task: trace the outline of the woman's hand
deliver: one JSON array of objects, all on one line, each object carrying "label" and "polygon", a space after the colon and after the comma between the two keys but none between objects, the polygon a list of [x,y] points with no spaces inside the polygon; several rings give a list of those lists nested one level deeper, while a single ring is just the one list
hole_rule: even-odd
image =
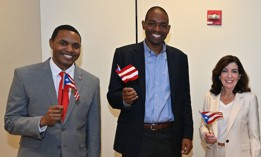
[{"label": "woman's hand", "polygon": [[213,144],[217,142],[217,137],[215,137],[215,135],[213,133],[209,132],[207,133],[205,133],[205,137],[204,138],[207,144]]}]

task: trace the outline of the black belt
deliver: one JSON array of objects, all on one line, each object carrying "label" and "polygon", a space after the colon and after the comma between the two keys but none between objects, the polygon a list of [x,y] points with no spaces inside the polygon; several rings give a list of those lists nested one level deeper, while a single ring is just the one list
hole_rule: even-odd
[{"label": "black belt", "polygon": [[144,123],[144,129],[148,129],[154,131],[164,129],[169,128],[173,126],[174,122],[166,122],[164,123]]}]

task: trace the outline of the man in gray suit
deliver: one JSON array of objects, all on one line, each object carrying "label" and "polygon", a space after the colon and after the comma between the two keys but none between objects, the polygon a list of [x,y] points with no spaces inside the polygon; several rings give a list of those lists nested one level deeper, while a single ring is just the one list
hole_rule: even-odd
[{"label": "man in gray suit", "polygon": [[[78,67],[75,63],[80,54],[81,46],[81,37],[78,31],[73,27],[69,25],[61,25],[55,29],[49,42],[50,46],[53,51],[53,56],[44,62],[15,69],[13,81],[10,89],[5,116],[5,128],[10,134],[21,135],[20,147],[18,153],[18,157],[96,157],[100,157],[100,150],[101,140],[100,133],[101,129],[100,108],[100,100],[99,79],[91,74]],[[77,101],[74,97],[76,90],[72,89],[69,90],[69,103],[64,120],[61,119],[63,114],[64,107],[58,103],[58,88],[61,78],[59,74],[62,70],[70,75],[74,80],[80,97]]]}]

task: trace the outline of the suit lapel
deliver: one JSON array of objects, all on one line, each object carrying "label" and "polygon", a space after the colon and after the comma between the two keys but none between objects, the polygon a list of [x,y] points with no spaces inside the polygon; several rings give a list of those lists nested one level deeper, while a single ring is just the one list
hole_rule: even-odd
[{"label": "suit lapel", "polygon": [[[220,96],[220,94],[216,96],[214,96],[214,102],[215,103],[211,104],[210,108],[211,107],[210,111],[216,112],[219,111]],[[212,126],[213,130],[212,130],[217,137],[218,137],[218,120],[214,121],[216,122],[213,122]]]},{"label": "suit lapel", "polygon": [[[80,99],[77,101],[76,100],[74,97],[74,92],[75,92],[72,88],[72,90],[69,101],[68,108],[66,113],[66,117],[65,117],[63,125],[66,121],[67,121],[69,117],[75,106],[75,105],[79,105]],[[74,79],[76,86],[77,89],[80,95],[81,91],[80,93],[81,90],[82,84],[82,78],[83,74],[80,71],[78,66],[76,64],[75,66]]]},{"label": "suit lapel", "polygon": [[139,74],[139,84],[141,89],[140,90],[141,97],[144,103],[142,104],[145,104],[145,95],[146,91],[145,86],[146,85],[145,80],[145,62],[144,49],[143,42],[139,43],[134,47],[133,60],[134,58],[134,65],[138,71],[139,72],[138,76]]},{"label": "suit lapel", "polygon": [[[49,104],[54,104],[52,105],[58,104],[58,97],[56,93],[54,85],[51,71],[49,62],[50,58],[49,59],[42,63],[43,64],[42,71],[40,74],[41,79],[43,83],[41,84],[43,89],[45,89],[47,94],[49,98],[51,103]],[[83,75],[80,71],[78,66],[75,66],[74,79],[78,92],[81,93],[82,81],[82,75]],[[74,106],[78,104],[80,100],[76,102],[75,98],[74,97],[74,93],[71,93],[68,107],[65,119],[63,124],[65,123],[73,110]]]},{"label": "suit lapel", "polygon": [[41,77],[40,75],[41,78],[40,79],[42,80],[42,84],[41,85],[44,90],[46,90],[46,92],[49,98],[52,105],[58,104],[58,100],[56,92],[53,81],[52,74],[50,67],[50,66],[49,62],[50,58],[41,64],[43,64],[42,70],[41,68],[42,72],[40,73]]},{"label": "suit lapel", "polygon": [[182,82],[178,79],[180,79],[179,74],[181,69],[182,70],[180,67],[180,61],[181,61],[178,54],[177,55],[176,51],[172,51],[168,45],[166,45],[166,49],[167,61],[168,69],[169,79],[171,94],[172,110],[174,114],[174,115],[178,115],[181,113],[176,113],[180,110],[178,108],[182,107],[180,105],[176,105],[179,103],[174,103],[180,100],[178,100],[179,95],[180,95],[178,90],[180,89],[180,82]]},{"label": "suit lapel", "polygon": [[233,124],[238,114],[238,113],[240,110],[242,106],[243,95],[241,94],[239,94],[237,93],[234,101],[233,104],[229,119],[228,125],[226,133],[226,137],[227,136],[232,127]]},{"label": "suit lapel", "polygon": [[[175,91],[179,88],[175,88],[173,87],[178,87],[178,79],[177,81],[178,77],[178,73],[179,73],[178,71],[179,67],[177,66],[181,65],[179,63],[180,61],[176,55],[175,57],[175,53],[169,51],[171,50],[169,49],[167,45],[166,47],[166,51],[167,59],[168,69],[170,84],[171,94],[172,102],[174,102],[175,96],[177,95],[177,91]],[[171,60],[171,61],[168,60],[172,59]],[[171,103],[173,104],[175,103]]]}]

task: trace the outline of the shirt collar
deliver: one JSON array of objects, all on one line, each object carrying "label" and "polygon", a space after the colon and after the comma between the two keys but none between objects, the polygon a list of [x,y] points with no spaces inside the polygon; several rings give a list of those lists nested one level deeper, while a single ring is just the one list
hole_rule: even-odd
[{"label": "shirt collar", "polygon": [[[149,48],[144,39],[143,43],[145,52],[145,55],[152,56],[156,56],[156,53]],[[166,57],[166,45],[164,41],[163,45],[163,49],[162,50],[158,55],[158,56],[162,56],[160,55],[164,56],[165,59]]]},{"label": "shirt collar", "polygon": [[[55,76],[59,75],[59,74],[62,70],[55,64],[52,58],[50,60],[50,66],[53,76]],[[75,67],[74,63],[72,66],[65,70],[65,72],[69,74],[71,76],[73,76]]]}]

